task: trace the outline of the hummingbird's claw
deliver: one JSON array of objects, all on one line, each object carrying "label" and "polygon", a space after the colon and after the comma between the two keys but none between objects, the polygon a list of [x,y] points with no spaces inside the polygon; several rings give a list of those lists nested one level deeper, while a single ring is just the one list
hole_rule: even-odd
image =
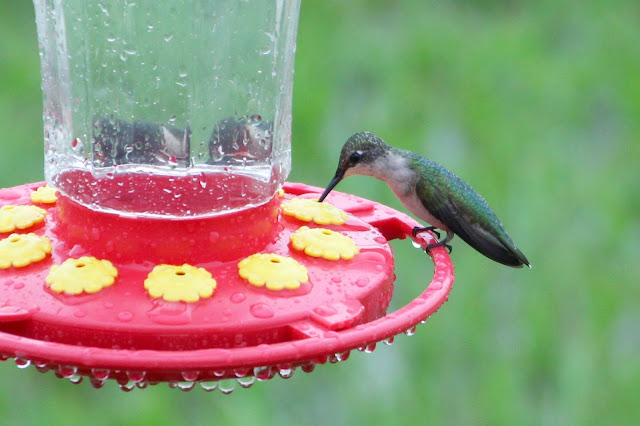
[{"label": "hummingbird's claw", "polygon": [[451,254],[452,250],[452,246],[448,244],[447,245],[447,240],[443,240],[436,243],[430,244],[427,245],[425,249],[425,250],[428,254],[432,248],[440,246],[445,246],[448,251],[449,254]]},{"label": "hummingbird's claw", "polygon": [[413,238],[414,237],[416,237],[419,232],[421,232],[429,230],[433,232],[437,237],[439,240],[440,238],[440,233],[435,229],[438,229],[434,226],[427,226],[425,227],[414,227],[412,231]]}]

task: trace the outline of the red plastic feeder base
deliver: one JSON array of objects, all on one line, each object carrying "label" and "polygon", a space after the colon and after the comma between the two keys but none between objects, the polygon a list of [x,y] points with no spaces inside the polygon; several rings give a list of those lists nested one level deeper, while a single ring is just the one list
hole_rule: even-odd
[{"label": "red plastic feeder base", "polygon": [[[142,220],[136,229],[135,219],[123,219],[108,215],[102,218],[83,215],[83,208],[63,198],[52,206],[37,204],[48,212],[43,224],[12,232],[49,237],[53,247],[50,257],[25,267],[0,269],[0,352],[5,359],[14,358],[19,367],[32,364],[40,371],[51,370],[75,383],[87,375],[94,387],[101,387],[107,379],[115,379],[124,390],[164,381],[188,391],[198,383],[206,390],[220,389],[225,393],[232,391],[236,380],[243,388],[277,374],[288,378],[297,367],[309,373],[317,363],[344,361],[353,349],[372,351],[378,341],[393,339],[396,334],[410,332],[445,302],[454,280],[452,263],[444,248],[438,247],[430,253],[435,265],[434,278],[423,293],[406,306],[386,316],[393,289],[393,254],[387,240],[410,237],[413,227],[420,225],[407,215],[368,200],[334,191],[327,200],[350,215],[345,225],[314,225],[280,214],[272,227],[262,224],[260,218],[279,213],[279,203],[294,198],[317,198],[323,189],[288,182],[283,198],[276,198],[240,221],[237,214],[219,220],[234,238],[221,237],[216,224],[191,219],[183,221]],[[267,229],[268,241],[259,252],[291,257],[307,268],[309,281],[294,290],[270,290],[252,285],[238,275],[238,263],[247,253],[230,254],[223,244],[239,246],[236,236]],[[218,283],[213,296],[193,303],[168,301],[150,296],[142,284],[157,262],[188,263],[208,271]],[[114,284],[92,294],[69,295],[53,292],[45,282],[52,266],[80,256],[94,256],[110,260],[119,272]],[[303,225],[330,229],[351,238],[361,251],[351,259],[334,261],[310,256],[291,247],[290,236]],[[30,194],[44,182],[0,190],[0,205],[31,205]],[[423,247],[436,241],[430,233],[420,233],[414,240]],[[206,256],[214,249],[220,250],[217,256]],[[11,232],[0,233],[0,240],[7,238]],[[149,238],[143,238],[141,232],[150,232]],[[118,220],[124,220],[123,227],[118,229]]]}]

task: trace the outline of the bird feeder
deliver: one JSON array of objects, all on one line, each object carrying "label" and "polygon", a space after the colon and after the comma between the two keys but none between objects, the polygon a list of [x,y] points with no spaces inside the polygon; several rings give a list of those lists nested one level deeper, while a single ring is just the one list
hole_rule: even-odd
[{"label": "bird feeder", "polygon": [[298,368],[309,373],[316,365],[346,360],[353,349],[372,352],[377,342],[391,343],[398,333],[410,334],[446,300],[453,282],[453,265],[441,246],[429,252],[435,264],[433,278],[422,294],[397,311],[387,314],[394,286],[394,257],[388,240],[410,238],[423,247],[437,240],[429,233],[411,235],[418,222],[384,205],[335,191],[322,204],[316,201],[322,189],[286,181],[290,168],[292,74],[299,1],[217,3],[203,2],[189,8],[181,4],[50,2],[35,0],[43,79],[46,181],[0,190],[0,355],[22,367],[31,365],[77,383],[87,376],[95,388],[114,378],[123,390],[164,382],[184,390],[198,386],[226,393],[278,375],[287,378]]}]

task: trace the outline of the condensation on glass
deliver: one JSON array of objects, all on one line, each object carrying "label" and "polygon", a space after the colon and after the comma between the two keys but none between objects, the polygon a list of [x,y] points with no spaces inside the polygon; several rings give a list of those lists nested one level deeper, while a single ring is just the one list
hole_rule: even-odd
[{"label": "condensation on glass", "polygon": [[295,41],[300,0],[215,1],[145,0],[90,1],[82,0],[34,0],[41,62],[44,113],[45,173],[47,181],[70,199],[95,210],[135,216],[180,217],[206,216],[240,210],[263,204],[271,199],[284,182],[290,170],[291,106]]}]

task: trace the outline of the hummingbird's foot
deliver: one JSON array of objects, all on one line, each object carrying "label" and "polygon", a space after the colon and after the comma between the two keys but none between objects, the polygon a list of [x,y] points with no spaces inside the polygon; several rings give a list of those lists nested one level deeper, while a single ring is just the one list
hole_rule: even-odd
[{"label": "hummingbird's foot", "polygon": [[420,232],[426,231],[429,230],[433,232],[437,237],[439,240],[440,238],[440,233],[435,229],[438,229],[434,226],[429,226],[425,227],[414,227],[412,231],[412,233],[413,237],[417,237],[415,236]]},{"label": "hummingbird's foot", "polygon": [[425,249],[425,250],[428,254],[432,248],[441,246],[445,246],[448,251],[450,255],[452,251],[452,246],[446,243],[449,241],[445,239],[445,240],[437,242],[438,243],[428,244]]}]

